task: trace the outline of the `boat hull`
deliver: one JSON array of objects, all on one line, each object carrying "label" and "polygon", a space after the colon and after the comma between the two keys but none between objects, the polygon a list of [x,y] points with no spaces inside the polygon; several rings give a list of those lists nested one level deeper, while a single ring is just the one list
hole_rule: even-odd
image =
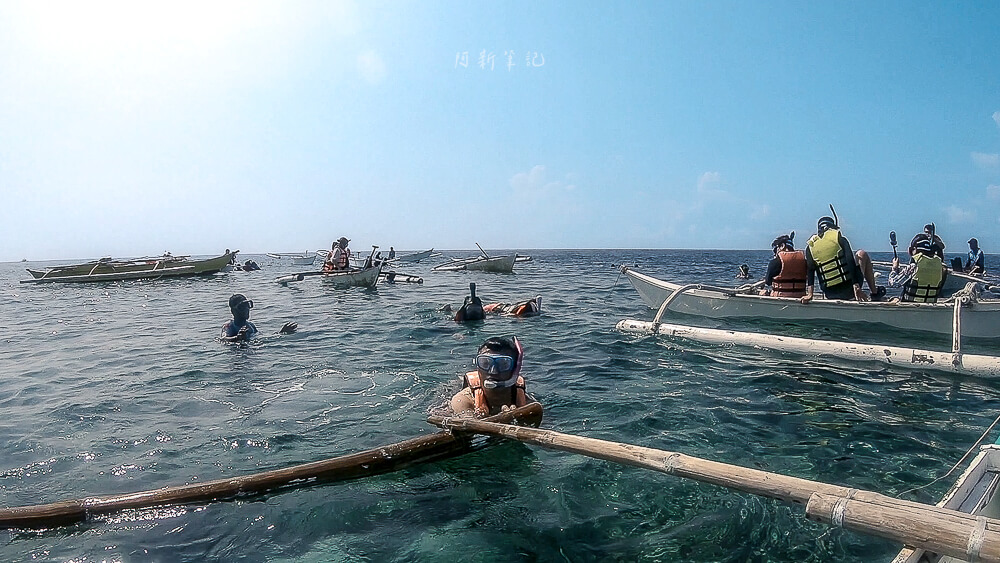
[{"label": "boat hull", "polygon": [[434,249],[433,248],[428,250],[396,257],[391,260],[399,262],[408,262],[415,263],[427,258],[432,254]]},{"label": "boat hull", "polygon": [[[804,305],[796,299],[744,294],[733,295],[710,289],[693,289],[678,296],[669,306],[669,313],[681,313],[717,319],[756,318],[791,321],[831,321],[881,324],[901,329],[922,331],[950,335],[953,331],[954,306],[950,303],[937,303],[931,304],[911,303],[865,302],[818,299]],[[961,336],[974,338],[1000,338],[1000,301],[979,301],[962,308],[961,317]],[[658,309],[668,297],[683,286],[654,278],[625,267],[622,270],[645,303],[651,308]]]},{"label": "boat hull", "polygon": [[324,282],[338,288],[363,287],[375,287],[378,282],[381,269],[381,265],[358,271],[331,273],[323,274],[322,278]]},{"label": "boat hull", "polygon": [[34,279],[21,281],[24,283],[75,283],[120,281],[124,280],[201,275],[212,274],[221,271],[235,259],[236,252],[230,252],[214,258],[192,261],[181,258],[169,257],[161,259],[147,259],[131,261],[99,261],[69,266],[58,267],[47,270],[28,270]]},{"label": "boat hull", "polygon": [[434,271],[459,271],[463,270],[472,271],[480,271],[492,273],[511,273],[516,259],[516,255],[508,255],[510,256],[491,257],[493,258],[479,257],[442,264],[433,268]]}]

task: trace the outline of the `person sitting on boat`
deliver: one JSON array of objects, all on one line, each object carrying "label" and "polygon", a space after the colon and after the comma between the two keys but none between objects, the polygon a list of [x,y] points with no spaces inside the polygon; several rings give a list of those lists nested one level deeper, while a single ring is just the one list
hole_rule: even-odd
[{"label": "person sitting on boat", "polygon": [[345,237],[342,237],[333,243],[331,251],[328,254],[323,267],[323,272],[342,271],[346,271],[350,269],[350,257],[351,253],[348,247],[350,240]]},{"label": "person sitting on boat", "polygon": [[744,263],[739,266],[738,271],[735,277],[737,279],[747,279],[751,278],[748,264]]},{"label": "person sitting on boat", "polygon": [[450,403],[453,414],[480,417],[492,415],[528,404],[530,400],[525,390],[525,382],[520,372],[523,361],[523,348],[516,337],[506,338],[493,337],[486,340],[479,348],[474,363],[476,370],[466,373],[463,379],[463,389],[453,396]]},{"label": "person sitting on boat", "polygon": [[977,238],[971,238],[968,242],[970,248],[964,268],[965,272],[975,275],[981,275],[985,273],[985,257],[983,252],[979,245]]},{"label": "person sitting on boat", "polygon": [[933,222],[924,226],[922,233],[918,233],[912,240],[908,248],[908,252],[911,257],[916,254],[915,245],[918,240],[925,236],[930,240],[935,254],[940,257],[943,262],[945,259],[944,251],[945,245],[942,239],[936,233],[936,228]]},{"label": "person sitting on boat", "polygon": [[890,283],[902,283],[903,290],[900,299],[905,302],[932,303],[936,302],[947,277],[947,272],[937,246],[929,234],[921,233],[916,236],[910,246],[913,250],[912,263],[901,269],[898,257],[893,259],[890,277]]},{"label": "person sitting on boat", "polygon": [[492,314],[521,317],[535,316],[540,314],[541,308],[541,296],[537,296],[527,300],[512,304],[500,302],[501,303],[493,303],[483,306],[483,311],[488,314]]},{"label": "person sitting on boat", "polygon": [[454,318],[455,322],[459,322],[483,320],[485,317],[485,311],[481,300],[476,294],[476,284],[473,282],[469,283],[470,295],[465,297],[463,305],[456,314]]},{"label": "person sitting on boat", "polygon": [[806,294],[807,276],[807,264],[804,252],[795,250],[793,245],[794,231],[789,234],[777,237],[772,243],[773,258],[769,262],[764,282],[765,288],[762,294],[778,297],[800,298]]},{"label": "person sitting on boat", "polygon": [[863,250],[853,251],[848,239],[842,235],[835,220],[827,215],[819,219],[817,225],[817,234],[810,238],[805,249],[805,256],[807,265],[806,294],[799,299],[804,305],[813,299],[815,281],[818,273],[820,287],[827,299],[868,301],[872,298],[861,289],[866,280],[869,288],[876,301],[885,295],[885,288],[875,285],[873,267],[870,256]]},{"label": "person sitting on boat", "polygon": [[[249,320],[250,312],[253,307],[253,301],[248,299],[245,295],[237,293],[231,296],[229,300],[229,305],[233,316],[232,320],[226,322],[222,327],[221,340],[228,343],[243,342],[248,341],[257,335],[258,331],[254,323]],[[297,330],[297,323],[287,321],[279,331],[279,334],[291,334]]]}]

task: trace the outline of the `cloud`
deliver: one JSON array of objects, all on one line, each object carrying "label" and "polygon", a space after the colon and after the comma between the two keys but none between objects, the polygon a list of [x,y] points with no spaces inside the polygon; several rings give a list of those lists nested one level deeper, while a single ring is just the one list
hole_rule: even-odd
[{"label": "cloud", "polygon": [[967,223],[971,221],[975,218],[975,213],[972,211],[968,211],[953,205],[944,208],[949,223]]},{"label": "cloud", "polygon": [[987,185],[986,191],[988,198],[995,200],[1000,199],[1000,185]]},{"label": "cloud", "polygon": [[547,171],[545,165],[536,165],[529,171],[515,174],[509,181],[510,185],[514,192],[520,195],[543,195],[571,191],[575,189],[575,185],[566,182],[558,181],[549,181],[547,177]]},{"label": "cloud", "polygon": [[994,153],[986,153],[972,152],[971,157],[974,162],[981,167],[986,168],[995,168],[1000,166],[1000,154]]},{"label": "cloud", "polygon": [[718,172],[705,172],[699,177],[697,185],[697,191],[700,193],[718,193],[722,191],[717,188],[721,180],[721,174]]},{"label": "cloud", "polygon": [[1000,126],[1000,111],[997,111],[992,114],[992,118],[996,123],[999,128]]},{"label": "cloud", "polygon": [[369,50],[358,55],[357,62],[357,66],[358,70],[364,79],[370,84],[378,84],[384,81],[386,74],[386,70],[385,65],[381,57],[373,51]]},{"label": "cloud", "polygon": [[753,209],[750,214],[750,218],[754,220],[760,220],[766,218],[770,213],[770,209],[769,205],[763,204],[761,205],[756,205]]}]

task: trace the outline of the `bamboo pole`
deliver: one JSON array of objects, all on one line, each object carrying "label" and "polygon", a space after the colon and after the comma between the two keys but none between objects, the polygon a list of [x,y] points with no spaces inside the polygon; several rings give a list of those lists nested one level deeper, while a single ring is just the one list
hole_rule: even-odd
[{"label": "bamboo pole", "polygon": [[[243,476],[132,493],[89,497],[47,504],[7,508],[0,508],[0,528],[39,528],[76,523],[95,515],[114,512],[125,509],[218,500],[245,494],[254,494],[281,487],[307,485],[323,481],[339,481],[391,472],[416,464],[455,456],[472,450],[471,442],[467,437],[457,436],[447,430],[356,453],[305,464]],[[539,424],[542,416],[542,406],[536,402],[490,417],[490,420]]]},{"label": "bamboo pole", "polygon": [[955,353],[848,342],[838,342],[762,333],[703,328],[676,324],[660,324],[635,320],[623,320],[616,325],[616,329],[625,332],[659,335],[715,344],[736,344],[782,351],[811,356],[831,356],[853,361],[872,361],[899,368],[942,371],[986,378],[1000,378],[1000,357],[971,354],[959,354],[957,364]]},{"label": "bamboo pole", "polygon": [[[433,424],[459,432],[471,432],[507,438],[551,449],[575,453],[626,465],[643,468],[779,500],[789,504],[807,505],[814,493],[887,507],[894,515],[916,513],[930,521],[943,520],[965,523],[969,529],[979,524],[979,518],[949,509],[888,497],[880,494],[707,460],[679,453],[531,428],[517,427],[480,420],[431,416],[427,420]],[[859,517],[850,519],[852,529],[911,545],[916,545],[935,552],[965,558],[969,537],[950,529],[934,536],[916,536],[905,521],[887,523],[876,520],[871,522]],[[984,545],[1000,544],[1000,521],[983,518]],[[1000,562],[1000,551],[991,560],[990,551],[981,553],[979,560]]]}]

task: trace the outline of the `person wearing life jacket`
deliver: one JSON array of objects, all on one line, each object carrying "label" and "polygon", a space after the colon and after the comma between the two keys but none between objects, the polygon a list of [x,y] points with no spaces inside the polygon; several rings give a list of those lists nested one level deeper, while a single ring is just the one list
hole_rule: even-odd
[{"label": "person wearing life jacket", "polygon": [[965,272],[975,275],[981,275],[985,273],[985,257],[983,252],[979,245],[977,238],[971,238],[968,242],[970,249],[964,268]]},{"label": "person wearing life jacket", "polygon": [[[806,245],[805,256],[807,265],[806,294],[799,299],[804,305],[813,299],[815,282],[817,277],[821,288],[827,299],[867,301],[873,299],[880,300],[885,294],[885,288],[875,284],[873,267],[869,255],[864,250],[853,251],[848,239],[842,235],[836,222],[833,218],[826,216],[820,218],[817,223],[817,234],[810,238]],[[867,281],[872,297],[862,290],[862,285]]]},{"label": "person wearing life jacket", "polygon": [[341,271],[346,271],[350,269],[350,251],[348,247],[350,240],[345,237],[342,237],[333,243],[331,251],[328,254],[325,262],[322,271],[326,272]]},{"label": "person wearing life jacket", "polygon": [[537,296],[533,298],[513,304],[503,302],[487,304],[483,307],[484,313],[491,314],[520,317],[536,316],[540,314],[541,310],[541,296]]},{"label": "person wearing life jacket", "polygon": [[493,337],[488,339],[479,347],[477,355],[474,360],[475,370],[466,373],[463,379],[463,389],[453,396],[450,403],[452,412],[457,415],[483,417],[497,414],[506,410],[527,405],[531,400],[526,393],[524,379],[520,374],[524,354],[522,346],[516,337],[506,338]]},{"label": "person wearing life jacket", "polygon": [[922,233],[918,233],[912,240],[908,248],[908,253],[911,257],[915,255],[916,251],[914,246],[918,238],[925,236],[932,242],[930,243],[935,254],[940,257],[943,262],[945,259],[944,251],[945,245],[941,237],[936,234],[936,227],[934,223],[930,223],[925,225]]},{"label": "person wearing life jacket", "polygon": [[772,242],[773,259],[769,262],[764,282],[765,287],[764,294],[776,297],[800,298],[806,294],[807,270],[807,265],[804,251],[796,251],[793,244],[794,230],[788,235],[781,235]]},{"label": "person wearing life jacket", "polygon": [[[915,236],[909,247],[913,249],[912,262],[906,269],[902,270],[904,282],[900,300],[905,302],[928,303],[935,303],[939,297],[947,276],[947,271],[932,238],[924,232]],[[900,271],[898,258],[893,260],[893,273]]]}]

